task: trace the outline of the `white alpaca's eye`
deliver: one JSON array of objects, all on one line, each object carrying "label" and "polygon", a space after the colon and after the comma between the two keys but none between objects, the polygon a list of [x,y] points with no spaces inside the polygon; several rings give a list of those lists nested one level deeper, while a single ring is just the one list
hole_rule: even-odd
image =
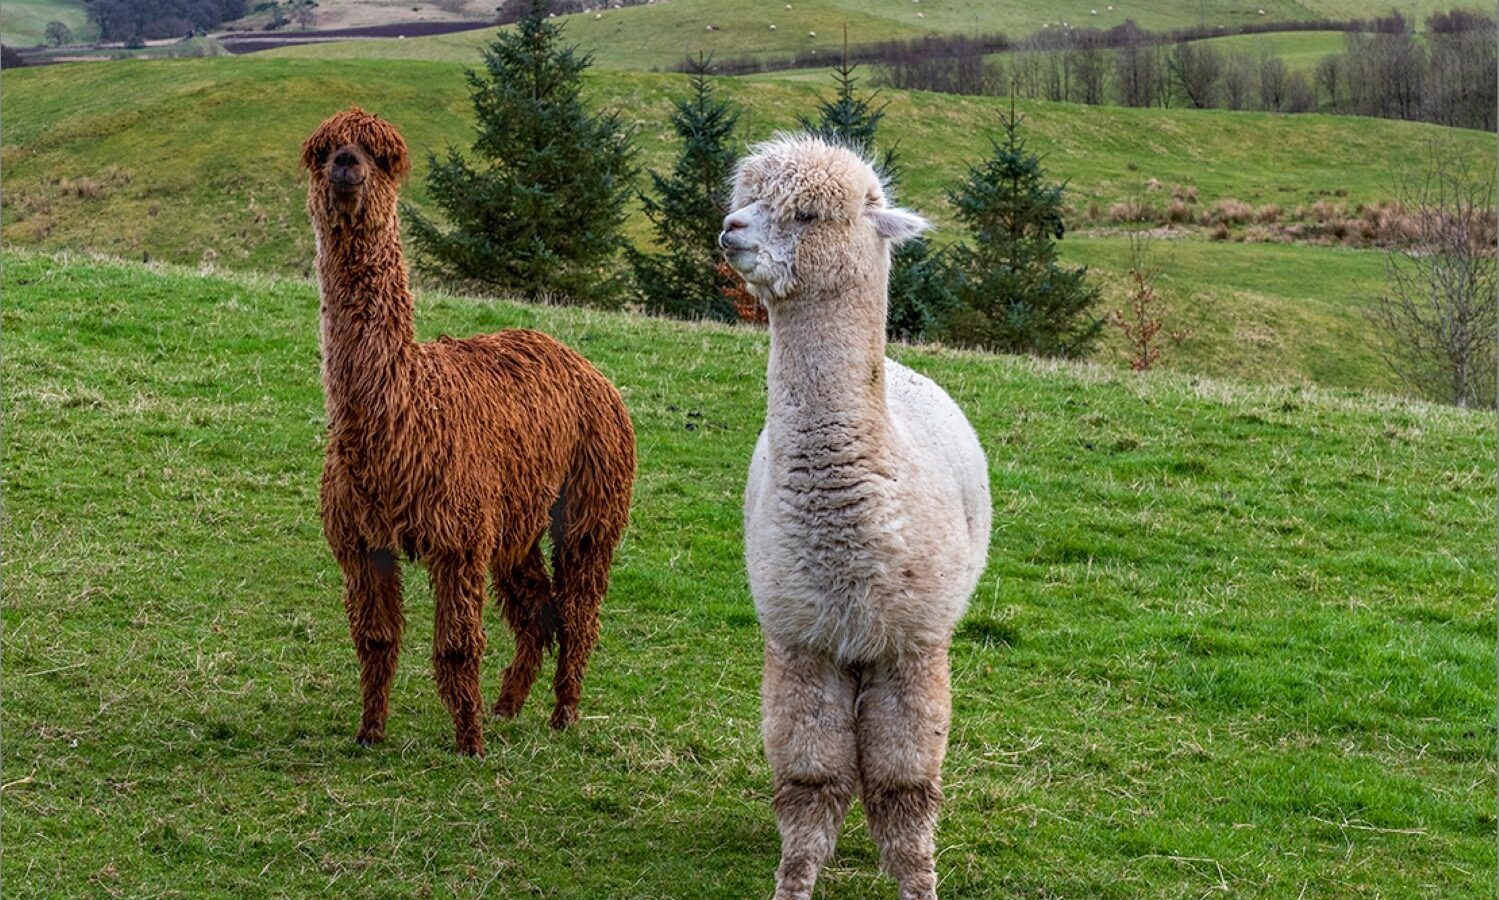
[{"label": "white alpaca's eye", "polygon": [[806,223],[814,221],[817,217],[814,213],[804,210],[798,210],[795,214],[794,218],[797,223]]}]

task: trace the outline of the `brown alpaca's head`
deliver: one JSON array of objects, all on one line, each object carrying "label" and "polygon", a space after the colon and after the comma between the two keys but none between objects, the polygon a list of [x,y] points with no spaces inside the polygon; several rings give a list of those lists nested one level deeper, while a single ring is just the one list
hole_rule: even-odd
[{"label": "brown alpaca's head", "polygon": [[409,173],[410,163],[405,142],[394,126],[354,106],[325,120],[302,145],[301,164],[309,173],[308,213],[321,228],[358,228],[394,220],[398,184]]}]

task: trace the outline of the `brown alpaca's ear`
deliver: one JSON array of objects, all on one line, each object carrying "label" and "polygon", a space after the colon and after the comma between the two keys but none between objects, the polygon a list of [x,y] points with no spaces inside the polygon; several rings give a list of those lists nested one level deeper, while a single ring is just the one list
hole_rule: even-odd
[{"label": "brown alpaca's ear", "polygon": [[376,119],[366,149],[372,156],[377,166],[398,183],[409,174],[411,165],[404,139],[395,127],[386,122]]},{"label": "brown alpaca's ear", "polygon": [[299,163],[300,169],[310,173],[319,170],[325,162],[329,151],[324,129],[320,127],[302,145]]}]

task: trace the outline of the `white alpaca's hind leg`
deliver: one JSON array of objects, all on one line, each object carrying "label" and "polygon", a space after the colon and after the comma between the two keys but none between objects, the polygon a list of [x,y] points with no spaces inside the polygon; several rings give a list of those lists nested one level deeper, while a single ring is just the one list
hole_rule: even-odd
[{"label": "white alpaca's hind leg", "polygon": [[898,881],[900,900],[935,900],[934,833],[941,798],[941,769],[947,745],[951,706],[947,652],[944,646],[922,656],[914,656],[866,669],[860,688],[856,716],[861,792],[870,830],[880,852],[882,867]]},{"label": "white alpaca's hind leg", "polygon": [[855,681],[849,673],[821,656],[783,650],[767,643],[762,684],[762,733],[774,780],[773,805],[782,842],[782,857],[777,873],[776,900],[808,900],[819,871],[833,853],[839,829],[857,784],[858,767],[854,728]]}]

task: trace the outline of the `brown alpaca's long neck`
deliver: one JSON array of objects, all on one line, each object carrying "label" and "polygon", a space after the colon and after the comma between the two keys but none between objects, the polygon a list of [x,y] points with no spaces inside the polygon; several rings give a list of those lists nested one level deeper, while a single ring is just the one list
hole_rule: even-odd
[{"label": "brown alpaca's long neck", "polygon": [[398,229],[393,217],[388,225],[369,230],[333,229],[319,232],[317,264],[321,298],[323,378],[330,425],[336,428],[355,426],[374,428],[388,422],[397,397],[404,396],[415,351],[412,298],[409,289]]}]

